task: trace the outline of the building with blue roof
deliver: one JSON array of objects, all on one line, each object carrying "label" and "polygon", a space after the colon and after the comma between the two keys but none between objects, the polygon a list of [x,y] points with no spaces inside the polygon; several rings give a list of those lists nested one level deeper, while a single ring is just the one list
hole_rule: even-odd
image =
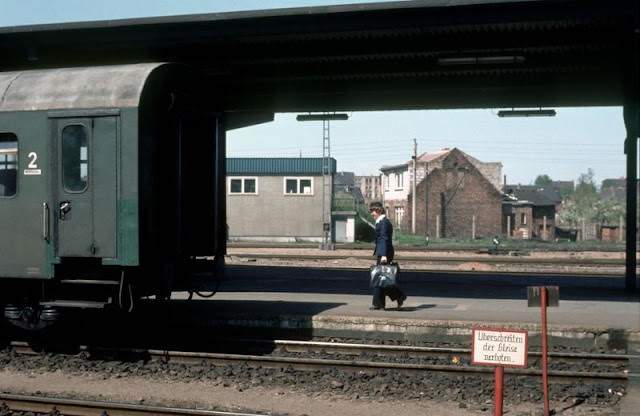
[{"label": "building with blue roof", "polygon": [[[227,218],[230,240],[283,241],[323,241],[323,158],[226,158],[227,178]],[[342,216],[332,216],[334,234],[336,229],[341,235],[333,235],[336,241],[353,241],[353,217],[350,221]],[[331,179],[331,186],[327,185],[328,193],[333,194],[333,185],[337,164],[335,158],[330,158],[329,170]]]}]

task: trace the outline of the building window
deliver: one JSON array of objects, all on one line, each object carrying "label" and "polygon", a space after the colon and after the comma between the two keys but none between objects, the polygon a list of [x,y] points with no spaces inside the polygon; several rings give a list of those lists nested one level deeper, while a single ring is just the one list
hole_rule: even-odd
[{"label": "building window", "polygon": [[229,178],[229,184],[228,186],[230,194],[258,194],[257,178],[253,177],[246,178],[244,177],[239,177],[237,178]]},{"label": "building window", "polygon": [[396,187],[398,188],[402,188],[403,186],[403,174],[401,173],[396,173]]},{"label": "building window", "polygon": [[0,133],[0,197],[10,197],[15,196],[17,188],[18,154],[18,146],[17,137],[12,133]]},{"label": "building window", "polygon": [[284,191],[285,195],[313,195],[313,178],[299,178],[285,177],[284,180]]},{"label": "building window", "polygon": [[525,213],[521,213],[521,224],[523,225],[527,225],[527,214]]},{"label": "building window", "polygon": [[404,207],[402,206],[396,206],[395,209],[395,219],[397,224],[401,224],[403,223],[404,211]]},{"label": "building window", "polygon": [[70,192],[82,192],[88,187],[88,136],[86,127],[82,125],[69,125],[64,128],[62,132],[62,169],[63,173],[62,178],[65,191]]}]

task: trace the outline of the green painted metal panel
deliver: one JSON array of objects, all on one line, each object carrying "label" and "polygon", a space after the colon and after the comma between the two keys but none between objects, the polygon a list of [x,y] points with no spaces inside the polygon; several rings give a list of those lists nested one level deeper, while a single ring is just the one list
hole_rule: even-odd
[{"label": "green painted metal panel", "polygon": [[92,154],[93,166],[93,189],[94,243],[96,250],[95,255],[104,258],[117,258],[117,187],[118,183],[117,176],[117,117],[94,117],[93,122],[93,150]]},{"label": "green painted metal panel", "polygon": [[11,112],[9,113],[0,113],[0,133],[12,133],[17,139],[18,164],[16,171],[16,190],[15,195],[0,198],[0,246],[0,276],[20,278],[45,278],[50,277],[47,261],[49,246],[47,239],[47,191],[50,172],[47,163],[48,156],[47,123],[46,116],[40,113]]},{"label": "green painted metal panel", "polygon": [[[288,175],[292,174],[323,175],[322,163],[323,158],[227,158],[226,169],[227,167],[227,175],[251,174],[256,175]],[[330,173],[335,173],[337,168],[337,163],[334,158],[330,158]]]},{"label": "green painted metal panel", "polygon": [[[118,222],[118,265],[136,266],[140,264],[140,241],[139,234],[140,226],[139,197],[139,116],[137,108],[127,108],[122,110],[120,120],[120,130],[121,138],[119,142],[120,147],[118,163],[119,181]],[[112,264],[108,261],[103,260],[103,264]]]}]

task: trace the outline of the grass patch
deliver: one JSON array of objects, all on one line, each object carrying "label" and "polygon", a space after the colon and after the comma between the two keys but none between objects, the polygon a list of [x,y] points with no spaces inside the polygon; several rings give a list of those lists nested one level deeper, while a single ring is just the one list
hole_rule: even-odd
[{"label": "grass patch", "polygon": [[[570,251],[574,250],[579,251],[620,251],[625,249],[625,242],[608,242],[595,240],[581,241],[558,241],[526,240],[500,238],[500,243],[499,248],[504,249],[542,249],[547,250]],[[491,238],[479,239],[474,240],[457,238],[446,238],[434,239],[432,236],[427,246],[425,236],[402,233],[394,233],[394,238],[398,246],[423,246],[431,248],[436,248],[440,247],[453,248],[457,247],[464,248],[493,248],[494,245]]]}]

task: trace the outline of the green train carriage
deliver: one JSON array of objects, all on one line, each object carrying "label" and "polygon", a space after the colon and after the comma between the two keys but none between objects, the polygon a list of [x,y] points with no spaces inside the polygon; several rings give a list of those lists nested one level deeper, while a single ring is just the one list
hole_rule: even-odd
[{"label": "green train carriage", "polygon": [[133,65],[55,69],[0,73],[0,265],[0,297],[5,317],[15,324],[26,328],[39,329],[58,319],[60,311],[69,308],[118,308],[130,311],[137,298],[150,295],[165,299],[175,290],[193,291],[210,287],[223,272],[226,244],[224,175],[225,137],[222,115],[211,110],[197,75],[184,66],[175,64],[137,64]]}]

